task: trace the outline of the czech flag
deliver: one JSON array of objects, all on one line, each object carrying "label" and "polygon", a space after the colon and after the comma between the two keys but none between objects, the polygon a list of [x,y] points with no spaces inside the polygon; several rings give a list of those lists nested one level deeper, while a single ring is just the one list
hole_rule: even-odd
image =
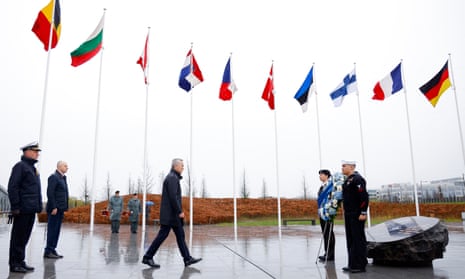
[{"label": "czech flag", "polygon": [[231,58],[229,58],[225,67],[222,83],[220,88],[219,97],[222,100],[226,101],[231,100],[233,95],[237,89],[237,88],[232,78],[230,63],[231,62]]}]

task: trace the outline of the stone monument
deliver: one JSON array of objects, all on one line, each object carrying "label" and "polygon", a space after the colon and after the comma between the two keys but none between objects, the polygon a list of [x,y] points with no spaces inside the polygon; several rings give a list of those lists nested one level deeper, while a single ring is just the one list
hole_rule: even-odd
[{"label": "stone monument", "polygon": [[367,257],[372,258],[374,264],[379,264],[405,266],[430,266],[435,258],[443,258],[443,253],[448,243],[448,232],[447,227],[436,218],[417,216],[411,217],[404,217],[387,221],[367,229],[366,231],[367,241]]}]

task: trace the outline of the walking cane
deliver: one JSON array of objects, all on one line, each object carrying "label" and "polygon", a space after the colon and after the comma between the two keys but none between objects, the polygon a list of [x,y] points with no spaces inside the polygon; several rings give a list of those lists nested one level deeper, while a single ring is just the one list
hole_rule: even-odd
[{"label": "walking cane", "polygon": [[332,222],[330,222],[330,229],[329,233],[328,242],[325,244],[327,244],[326,248],[327,247],[325,254],[325,263],[324,261],[325,265],[327,262],[328,254],[330,245],[331,237],[331,233],[333,230],[334,223]]},{"label": "walking cane", "polygon": [[319,256],[321,249],[324,239],[324,236],[326,232],[327,226],[328,223],[326,221],[322,237],[320,243],[316,258],[315,264],[319,263],[318,262]]}]

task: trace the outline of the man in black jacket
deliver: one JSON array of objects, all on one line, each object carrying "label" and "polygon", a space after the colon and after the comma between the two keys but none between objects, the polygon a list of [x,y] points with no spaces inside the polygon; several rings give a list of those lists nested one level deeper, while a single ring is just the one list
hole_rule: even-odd
[{"label": "man in black jacket", "polygon": [[367,245],[365,233],[365,224],[368,205],[369,201],[368,194],[366,190],[366,180],[355,170],[356,164],[354,161],[342,161],[342,172],[346,177],[343,186],[343,202],[345,225],[346,236],[348,255],[348,266],[343,268],[343,271],[354,273],[365,272],[365,268],[367,264]]},{"label": "man in black jacket", "polygon": [[48,219],[47,230],[47,242],[44,253],[44,257],[54,259],[62,258],[63,256],[58,254],[56,250],[62,222],[64,216],[64,212],[68,210],[68,202],[69,196],[68,191],[68,187],[65,174],[68,170],[68,164],[62,160],[57,163],[57,170],[48,177],[47,197],[48,199],[46,209]]},{"label": "man in black jacket", "polygon": [[10,272],[26,273],[35,269],[25,263],[25,249],[31,234],[35,219],[35,214],[42,211],[42,201],[40,179],[39,174],[34,165],[38,162],[39,152],[41,151],[37,141],[21,147],[23,154],[20,161],[13,167],[9,180],[8,187],[8,192],[11,208],[11,212],[13,216],[13,224],[10,239],[9,260]]},{"label": "man in black jacket", "polygon": [[153,261],[153,257],[172,229],[175,234],[178,246],[184,261],[185,267],[201,261],[201,258],[196,259],[191,256],[185,241],[184,224],[184,220],[185,216],[182,207],[182,196],[180,183],[181,175],[184,169],[184,164],[182,159],[173,159],[170,172],[166,177],[163,184],[162,196],[160,210],[160,228],[156,237],[143,257],[142,263],[143,263],[155,268],[161,267]]}]

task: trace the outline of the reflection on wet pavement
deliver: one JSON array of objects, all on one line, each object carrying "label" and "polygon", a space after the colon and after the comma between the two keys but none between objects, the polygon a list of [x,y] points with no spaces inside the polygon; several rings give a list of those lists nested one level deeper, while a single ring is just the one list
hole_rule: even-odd
[{"label": "reflection on wet pavement", "polygon": [[153,260],[162,265],[160,269],[152,269],[140,262],[144,253],[157,233],[157,227],[148,227],[144,234],[140,228],[137,234],[130,233],[129,227],[122,226],[119,234],[111,234],[109,225],[96,225],[93,232],[89,232],[89,225],[64,224],[57,250],[65,258],[56,260],[43,258],[45,224],[36,225],[27,249],[27,263],[36,268],[34,272],[26,274],[9,274],[8,266],[9,231],[12,226],[0,223],[0,249],[5,252],[0,254],[0,261],[3,266],[0,270],[0,278],[62,278],[66,279],[101,278],[240,278],[340,278],[462,278],[465,264],[465,235],[463,230],[451,230],[449,234],[450,241],[443,259],[434,260],[432,267],[410,268],[386,267],[369,264],[366,273],[353,275],[342,272],[341,268],[345,266],[347,261],[343,226],[335,226],[336,242],[336,261],[325,264],[316,261],[321,239],[320,226],[283,226],[281,242],[279,240],[277,227],[239,227],[238,232],[238,240],[234,241],[233,228],[207,225],[194,227],[191,254],[195,257],[202,257],[203,261],[195,265],[185,268],[173,234],[169,236]]}]

